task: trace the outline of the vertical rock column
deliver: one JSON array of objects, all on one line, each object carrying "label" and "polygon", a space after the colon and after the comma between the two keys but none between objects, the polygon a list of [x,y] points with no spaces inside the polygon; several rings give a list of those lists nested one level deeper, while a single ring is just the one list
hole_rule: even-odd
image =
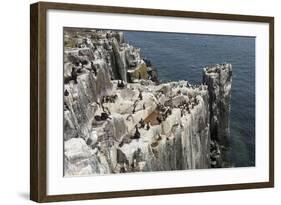
[{"label": "vertical rock column", "polygon": [[208,85],[209,97],[210,121],[210,131],[211,139],[217,142],[221,146],[228,147],[229,145],[230,129],[229,124],[230,102],[231,94],[232,72],[232,64],[219,64],[203,68],[203,83]]},{"label": "vertical rock column", "polygon": [[127,74],[128,66],[126,60],[126,54],[125,56],[126,49],[120,47],[118,41],[115,39],[113,39],[112,44],[112,48],[114,53],[116,65],[118,67],[116,68],[115,69],[119,76],[118,75],[118,80],[119,78],[124,81],[127,82]]}]

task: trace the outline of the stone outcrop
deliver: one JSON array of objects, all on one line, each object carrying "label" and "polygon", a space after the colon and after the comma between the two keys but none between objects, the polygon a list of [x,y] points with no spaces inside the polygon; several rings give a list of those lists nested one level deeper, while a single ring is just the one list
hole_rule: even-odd
[{"label": "stone outcrop", "polygon": [[230,133],[229,124],[230,100],[231,95],[232,73],[232,68],[231,64],[220,64],[212,66],[206,67],[203,70],[204,74],[203,75],[203,83],[208,85],[209,96],[210,112],[211,116],[210,118],[211,134],[211,138],[216,141],[221,145],[228,146],[229,142]]},{"label": "stone outcrop", "polygon": [[[224,166],[225,156],[225,151],[229,145],[230,131],[229,120],[231,91],[232,77],[232,68],[231,64],[219,64],[213,66],[205,67],[203,70],[203,83],[208,85],[209,96],[210,114],[210,136],[213,141],[212,148],[215,153],[213,158],[217,159],[215,163],[218,167]],[[221,157],[223,159],[218,159]]]},{"label": "stone outcrop", "polygon": [[130,82],[134,82],[136,80],[143,79],[147,80],[149,76],[148,71],[148,69],[145,63],[143,62],[141,62],[141,63],[137,65],[135,69],[130,70],[126,73],[128,73],[128,81]]},{"label": "stone outcrop", "polygon": [[[229,103],[231,84],[231,65],[217,65],[216,69],[210,68],[204,68],[203,85],[191,85],[186,81],[171,82],[159,84],[157,77],[157,71],[151,67],[151,62],[141,57],[140,50],[125,42],[123,33],[119,32],[88,30],[83,31],[71,30],[65,30],[64,76],[64,172],[65,176],[72,176],[147,171],[160,171],[194,169],[200,169],[221,166],[223,160],[218,150],[224,145],[229,136]],[[215,154],[219,156],[214,161]]]}]

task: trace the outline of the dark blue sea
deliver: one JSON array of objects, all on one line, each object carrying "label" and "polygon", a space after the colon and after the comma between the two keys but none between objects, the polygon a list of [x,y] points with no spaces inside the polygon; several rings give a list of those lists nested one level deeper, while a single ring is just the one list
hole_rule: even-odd
[{"label": "dark blue sea", "polygon": [[142,57],[145,57],[151,60],[152,65],[157,68],[159,79],[165,81],[187,80],[191,83],[199,85],[202,81],[202,68],[207,65],[227,62],[232,64],[233,70],[233,76],[231,96],[231,114],[230,122],[231,142],[229,158],[232,164],[236,167],[240,167],[255,166],[255,37],[228,36],[212,35],[188,34],[159,33],[157,32],[145,32],[125,31],[125,40],[135,46],[141,48]]}]

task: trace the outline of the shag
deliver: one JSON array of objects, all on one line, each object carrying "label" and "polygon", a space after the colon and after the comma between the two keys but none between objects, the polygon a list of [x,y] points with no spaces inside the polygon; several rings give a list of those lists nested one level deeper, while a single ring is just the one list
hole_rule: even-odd
[{"label": "shag", "polygon": [[140,125],[140,128],[144,128],[145,127],[145,123],[143,119],[141,117],[140,123],[139,121]]},{"label": "shag", "polygon": [[64,91],[64,96],[69,96],[69,93],[67,89]]},{"label": "shag", "polygon": [[157,120],[160,125],[162,121],[162,120],[158,115],[156,118],[156,120]]},{"label": "shag", "polygon": [[158,136],[157,141],[160,141],[162,138],[159,133]]},{"label": "shag", "polygon": [[104,113],[101,113],[101,120],[111,119],[107,113],[106,112],[102,112]]},{"label": "shag", "polygon": [[125,170],[124,164],[120,169],[120,173],[126,173],[126,168]]},{"label": "shag", "polygon": [[101,121],[102,120],[100,115],[95,115],[94,117],[96,121]]},{"label": "shag", "polygon": [[141,100],[143,99],[142,92],[140,91],[138,98]]},{"label": "shag", "polygon": [[123,80],[121,80],[120,87],[120,88],[124,88],[125,86]]},{"label": "shag", "polygon": [[74,67],[72,67],[71,76],[72,80],[74,80],[74,83],[77,84],[77,75],[76,68]]},{"label": "shag", "polygon": [[117,86],[117,87],[122,89],[123,88],[125,87],[123,80],[122,79],[120,83],[118,79]]},{"label": "shag", "polygon": [[139,139],[140,137],[140,132],[138,130],[137,124],[135,127],[136,129],[135,133],[133,137],[133,139]]},{"label": "shag", "polygon": [[65,101],[64,103],[64,111],[70,110],[67,104],[66,103]]},{"label": "shag", "polygon": [[91,68],[95,75],[96,77],[97,75],[97,69],[95,65],[94,66],[93,62],[91,62]]},{"label": "shag", "polygon": [[119,145],[119,147],[122,147],[124,145],[124,141],[122,140]]},{"label": "shag", "polygon": [[149,121],[146,126],[146,129],[149,130],[150,128]]}]

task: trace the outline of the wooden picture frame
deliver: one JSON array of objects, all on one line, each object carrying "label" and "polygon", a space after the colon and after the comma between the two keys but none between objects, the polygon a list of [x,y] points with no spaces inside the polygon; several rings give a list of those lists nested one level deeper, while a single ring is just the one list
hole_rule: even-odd
[{"label": "wooden picture frame", "polygon": [[[134,8],[115,7],[105,6],[89,5],[56,3],[41,2],[30,5],[30,199],[39,202],[46,202],[93,199],[155,195],[201,192],[261,188],[274,187],[274,17],[226,14],[165,10]],[[47,45],[47,10],[79,11],[82,12],[100,12],[105,13],[128,14],[142,15],[164,17],[175,17],[201,19],[206,19],[245,22],[252,22],[265,23],[269,25],[269,114],[269,131],[268,135],[269,139],[269,180],[265,182],[214,185],[152,189],[122,191],[91,193],[81,193],[57,195],[48,195],[47,192],[47,132],[47,83],[46,49]]]}]

